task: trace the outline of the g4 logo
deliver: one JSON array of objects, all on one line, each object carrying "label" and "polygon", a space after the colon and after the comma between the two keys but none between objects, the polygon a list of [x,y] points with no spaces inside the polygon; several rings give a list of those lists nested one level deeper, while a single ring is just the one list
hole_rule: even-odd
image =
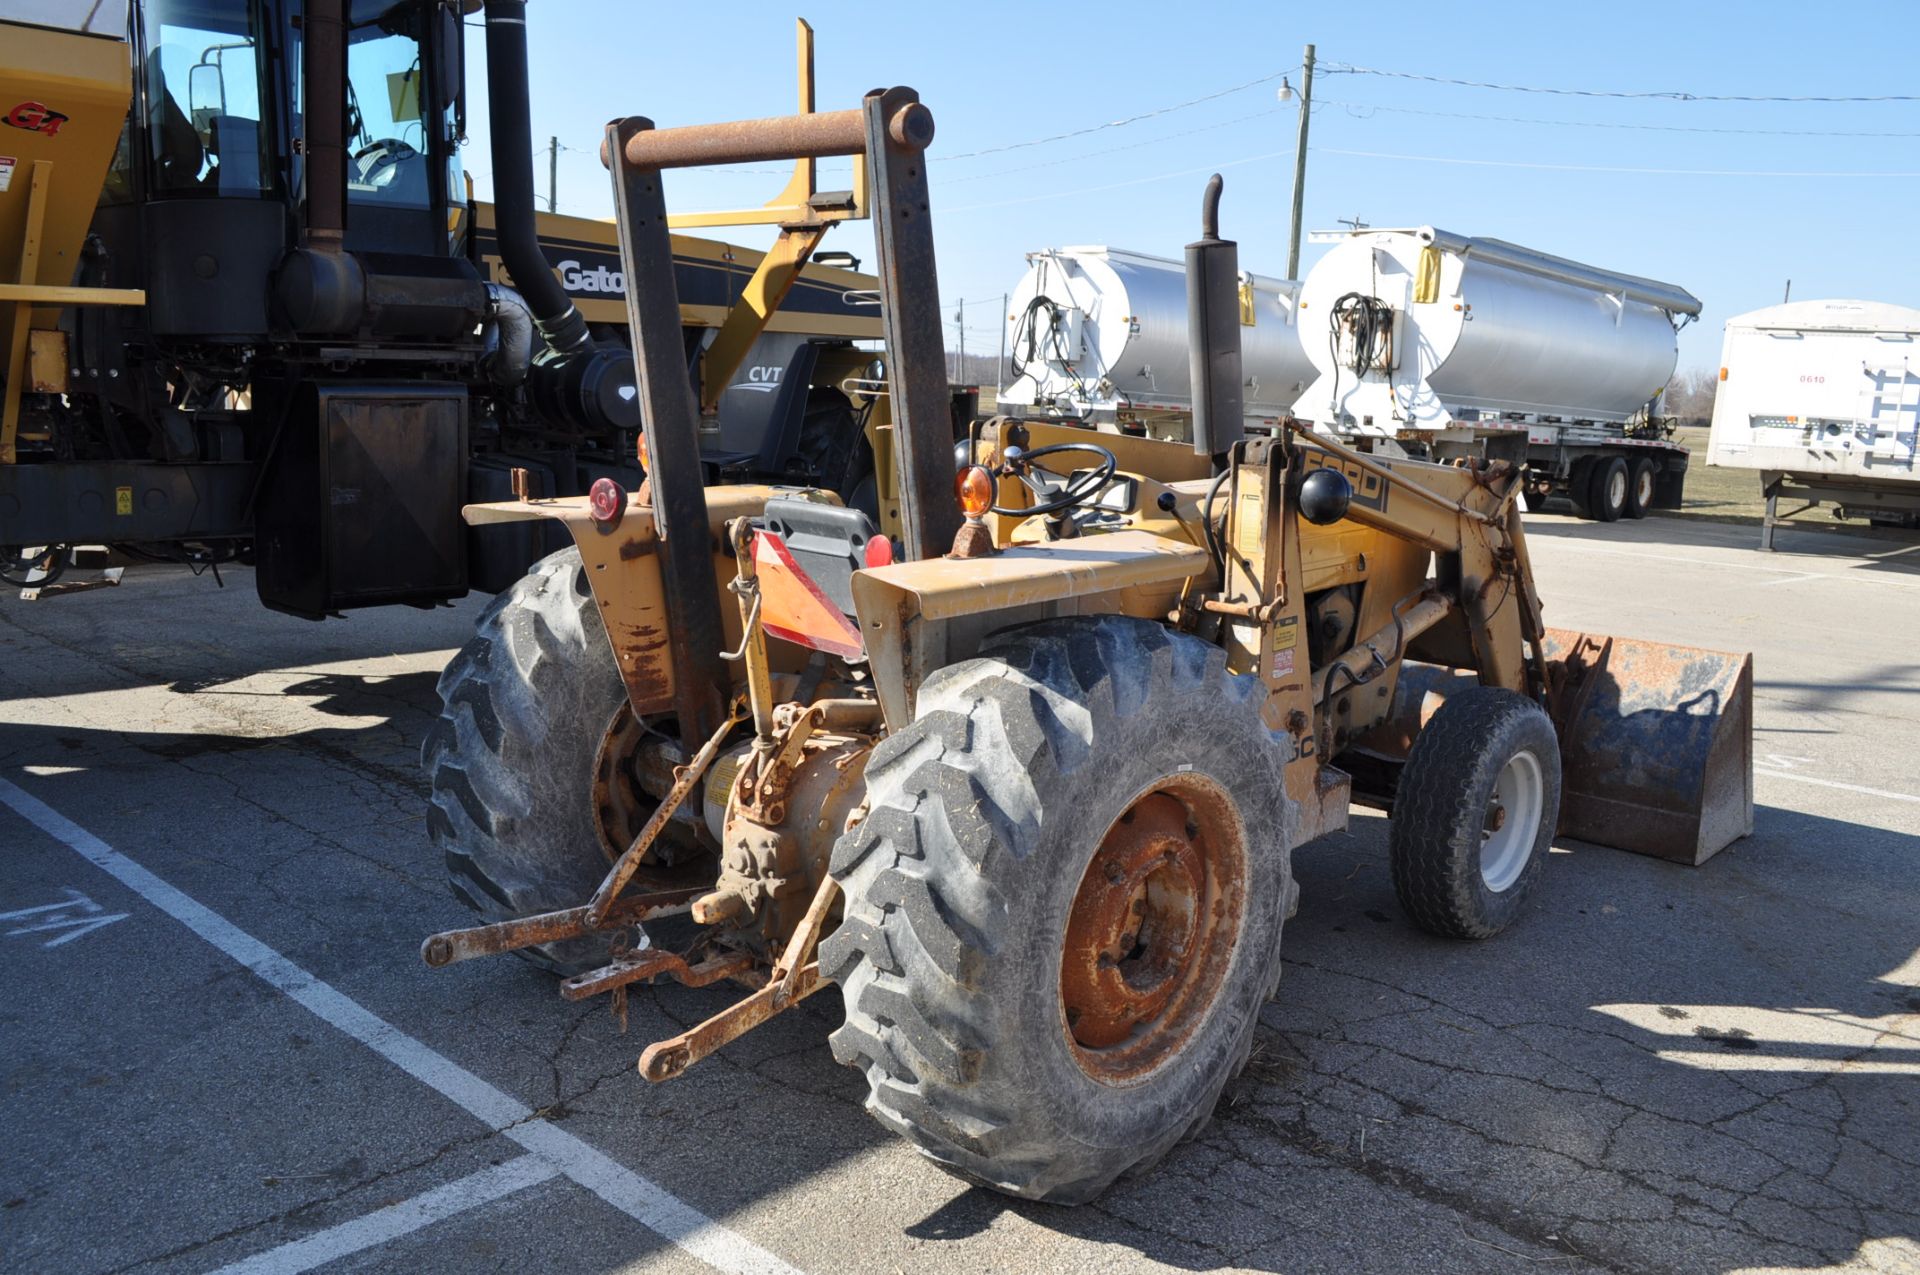
[{"label": "g4 logo", "polygon": [[54,110],[40,102],[30,100],[19,103],[0,119],[11,126],[25,130],[44,133],[50,136],[57,134],[61,125],[69,120],[69,116]]}]

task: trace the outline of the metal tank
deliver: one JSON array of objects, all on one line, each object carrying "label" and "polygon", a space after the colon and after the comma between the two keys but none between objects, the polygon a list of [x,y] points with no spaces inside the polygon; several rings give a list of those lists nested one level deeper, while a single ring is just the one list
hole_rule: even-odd
[{"label": "metal tank", "polygon": [[[1159,437],[1189,437],[1191,401],[1185,276],[1182,262],[1100,245],[1043,250],[1027,255],[1028,269],[1009,297],[1007,338],[1013,379],[999,394],[1002,411],[1075,417],[1103,427],[1139,429]],[[1241,272],[1242,363],[1246,378],[1245,411],[1250,423],[1275,420],[1287,412],[1314,370],[1301,346],[1294,314],[1300,283]]]},{"label": "metal tank", "polygon": [[1493,239],[1471,238],[1425,227],[1314,234],[1311,241],[1334,245],[1308,273],[1300,289],[1300,329],[1305,351],[1319,374],[1294,405],[1295,414],[1347,433],[1387,435],[1485,420],[1617,425],[1640,413],[1670,379],[1677,359],[1676,331],[1700,313],[1700,301],[1675,285],[1601,269]]}]

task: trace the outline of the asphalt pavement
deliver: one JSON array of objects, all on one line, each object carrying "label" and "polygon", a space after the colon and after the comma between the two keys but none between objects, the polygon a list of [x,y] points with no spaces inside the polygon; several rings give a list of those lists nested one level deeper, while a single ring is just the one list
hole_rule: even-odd
[{"label": "asphalt pavement", "polygon": [[1920,1270],[1920,544],[1785,530],[1768,556],[1749,527],[1658,519],[1609,527],[1537,515],[1529,541],[1550,624],[1756,653],[1756,833],[1697,869],[1563,840],[1523,921],[1485,944],[1444,943],[1409,928],[1388,881],[1383,818],[1371,815],[1295,854],[1303,892],[1278,999],[1264,1011],[1254,1060],[1200,1140],[1079,1210],[1019,1204],[946,1175],[864,1115],[862,1080],[833,1063],[824,1040],[841,1013],[831,988],[664,1086],[634,1073],[639,1049],[725,1005],[726,989],[639,991],[623,1036],[602,1003],[564,1003],[548,977],[507,957],[429,971],[416,955],[423,935],[468,922],[428,844],[418,745],[437,708],[433,682],[485,599],[427,613],[393,608],[315,625],[262,610],[245,570],[214,581],[169,568],[134,568],[118,588],[0,607],[0,1264],[6,1272],[397,1271],[1605,1271]]}]

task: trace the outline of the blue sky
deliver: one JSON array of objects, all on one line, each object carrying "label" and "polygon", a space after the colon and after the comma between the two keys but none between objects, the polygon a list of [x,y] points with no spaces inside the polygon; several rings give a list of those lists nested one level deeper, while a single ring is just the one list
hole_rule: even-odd
[{"label": "blue sky", "polygon": [[[793,17],[806,16],[816,28],[820,109],[852,106],[872,86],[913,85],[938,120],[930,167],[945,314],[966,299],[969,349],[995,348],[999,296],[1018,280],[1030,249],[1096,242],[1172,256],[1196,234],[1199,190],[1215,166],[1228,178],[1222,232],[1239,240],[1244,268],[1284,274],[1297,105],[1276,101],[1274,79],[1146,119],[1044,144],[997,149],[1149,112],[1287,72],[1297,86],[1303,44],[1315,42],[1319,60],[1305,202],[1307,231],[1357,217],[1375,226],[1433,224],[1677,283],[1703,299],[1703,321],[1681,336],[1681,368],[1716,364],[1724,319],[1779,300],[1790,277],[1794,298],[1856,297],[1920,305],[1920,102],[1820,103],[1670,101],[1499,91],[1328,69],[1343,65],[1501,84],[1623,92],[1777,96],[1920,95],[1920,1],[1850,3],[1406,4],[1383,0],[1359,8],[1291,3],[878,5],[811,0],[802,7],[757,3],[665,5],[624,0],[537,0],[529,6],[534,136],[560,136],[560,211],[610,217],[608,181],[593,152],[605,119],[639,113],[666,127],[793,110]],[[783,179],[764,170],[668,174],[670,206],[690,210],[765,202]],[[483,84],[475,84],[467,164],[483,197],[490,187]],[[826,244],[871,260],[871,231],[861,223],[834,232]],[[479,30],[470,30],[473,68],[484,67]],[[726,237],[762,244],[766,234],[749,230]],[[1303,245],[1303,274],[1320,250]]]}]

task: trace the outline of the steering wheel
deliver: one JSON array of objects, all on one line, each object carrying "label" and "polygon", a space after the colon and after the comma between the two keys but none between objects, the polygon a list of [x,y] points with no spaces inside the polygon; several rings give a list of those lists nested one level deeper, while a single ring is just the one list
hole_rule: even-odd
[{"label": "steering wheel", "polygon": [[372,142],[352,154],[352,161],[357,165],[370,156],[374,159],[361,173],[360,180],[367,185],[374,185],[374,176],[383,168],[394,167],[418,156],[419,152],[407,142],[398,138],[381,138]]},{"label": "steering wheel", "polygon": [[[1016,517],[1056,514],[1082,504],[1100,492],[1112,478],[1117,468],[1117,458],[1108,448],[1092,443],[1067,441],[1029,450],[1014,446],[1003,448],[1000,473],[1017,477],[1042,499],[1039,503],[1024,507],[991,506],[989,512]],[[1086,452],[1097,459],[1100,468],[1069,478],[1036,463],[1039,458],[1069,452]],[[1060,489],[1050,489],[1033,476],[1036,471],[1050,476],[1062,484]]]}]

